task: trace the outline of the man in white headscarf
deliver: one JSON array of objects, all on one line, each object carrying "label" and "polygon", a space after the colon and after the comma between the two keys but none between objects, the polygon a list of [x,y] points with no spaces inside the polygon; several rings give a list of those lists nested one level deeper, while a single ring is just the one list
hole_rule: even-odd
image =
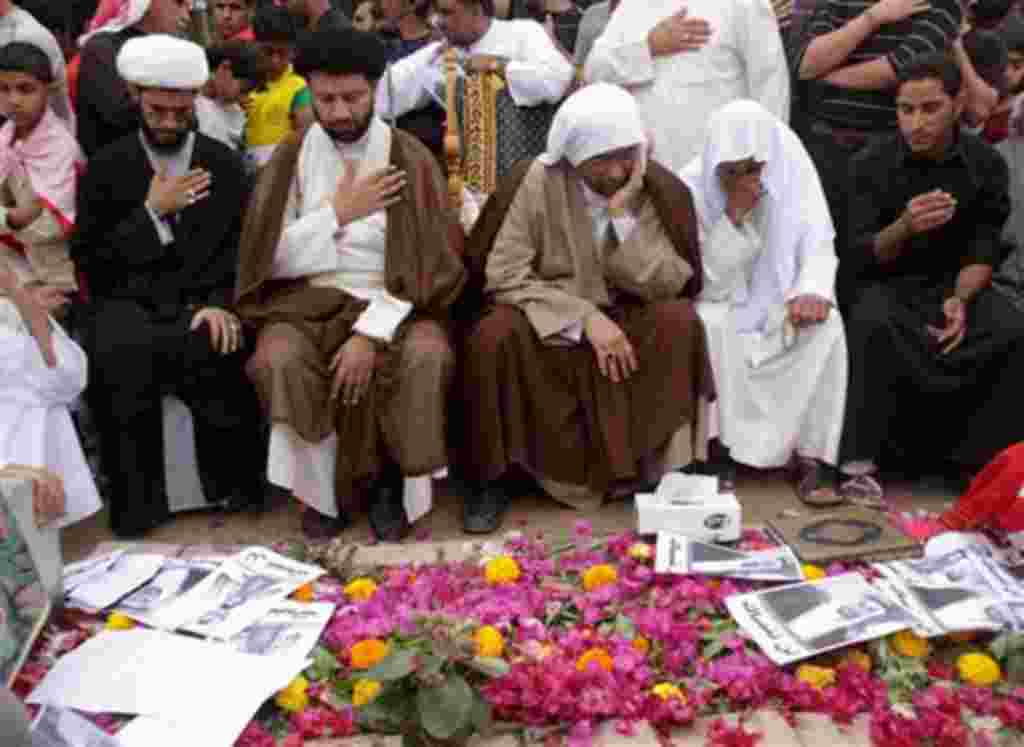
[{"label": "man in white headscarf", "polygon": [[[90,360],[88,397],[101,436],[104,471],[111,481],[111,527],[118,536],[139,537],[167,517],[160,407],[163,396],[173,395],[189,406],[195,423],[196,454],[205,498],[236,508],[261,504],[260,464],[265,458],[258,400],[242,369],[246,355],[240,322],[230,309],[235,279],[243,210],[248,198],[248,184],[239,155],[220,142],[194,131],[196,95],[210,76],[205,53],[197,44],[166,35],[151,34],[127,40],[118,55],[117,68],[139,103],[142,125],[94,155],[78,190],[77,229],[72,246],[74,259],[87,276],[92,304],[82,328]],[[231,444],[231,458],[224,458],[224,444]]]},{"label": "man in white headscarf", "polygon": [[709,115],[728,102],[739,99],[753,99],[784,121],[788,121],[790,79],[776,16],[769,0],[648,0],[620,4],[586,60],[585,77],[587,81],[603,81],[624,86],[633,92],[646,125],[654,132],[654,157],[677,172],[699,153]]},{"label": "man in white headscarf", "polygon": [[669,170],[646,158],[647,138],[633,97],[620,87],[596,83],[567,98],[554,119],[545,155],[512,171],[489,200],[468,242],[468,263],[485,312],[465,344],[461,390],[465,401],[460,457],[479,489],[465,504],[464,530],[478,534],[495,530],[509,503],[509,480],[519,468],[533,474],[554,497],[579,507],[588,499],[629,492],[704,455],[703,408],[711,388],[705,340],[692,300],[699,293],[702,280],[696,221],[690,191]]},{"label": "man in white headscarf", "polygon": [[103,17],[93,19],[95,28],[80,38],[80,61],[77,103],[78,125],[77,137],[86,155],[91,157],[103,147],[139,129],[139,106],[118,72],[115,61],[123,44],[130,39],[148,34],[180,34],[188,27],[192,0],[118,0],[114,4],[102,4]]},{"label": "man in white headscarf", "polygon": [[705,282],[697,307],[707,331],[717,390],[717,437],[733,460],[761,469],[787,466],[796,455],[798,495],[815,506],[839,502],[833,483],[844,416],[847,370],[847,353],[842,322],[833,301],[837,261],[833,245],[835,233],[818,175],[804,147],[789,127],[754,101],[736,101],[721,108],[710,119],[703,152],[683,170],[682,177],[694,193],[700,223]]}]

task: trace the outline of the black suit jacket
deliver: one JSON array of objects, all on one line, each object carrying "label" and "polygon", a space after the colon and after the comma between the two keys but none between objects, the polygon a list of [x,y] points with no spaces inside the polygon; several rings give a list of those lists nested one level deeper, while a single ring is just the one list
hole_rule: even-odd
[{"label": "black suit jacket", "polygon": [[180,211],[173,220],[174,241],[163,246],[153,221],[144,205],[154,173],[140,139],[139,131],[104,148],[91,160],[79,185],[76,232],[71,251],[79,267],[85,273],[90,295],[94,300],[113,299],[131,300],[168,317],[191,305],[229,306],[234,290],[243,213],[249,197],[249,186],[240,157],[226,146],[202,134],[196,133],[190,168],[204,168],[213,176],[209,196]]}]

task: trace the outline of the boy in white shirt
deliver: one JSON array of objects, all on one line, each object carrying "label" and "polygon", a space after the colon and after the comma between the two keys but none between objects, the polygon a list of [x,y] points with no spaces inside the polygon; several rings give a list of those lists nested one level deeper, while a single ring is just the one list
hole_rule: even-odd
[{"label": "boy in white shirt", "polygon": [[266,66],[257,46],[250,42],[236,40],[219,43],[206,49],[211,77],[196,100],[196,113],[199,131],[227,145],[234,151],[244,151],[244,135],[247,115],[242,103],[251,91],[262,85],[266,74]]}]

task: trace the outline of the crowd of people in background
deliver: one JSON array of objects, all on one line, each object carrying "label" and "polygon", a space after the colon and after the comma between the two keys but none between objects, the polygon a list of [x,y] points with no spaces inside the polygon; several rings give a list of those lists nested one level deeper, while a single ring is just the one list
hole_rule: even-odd
[{"label": "crowd of people in background", "polygon": [[[98,445],[103,492],[117,536],[138,538],[168,520],[166,400],[174,397],[189,411],[199,478],[206,501],[227,510],[261,510],[274,489],[305,503],[303,528],[310,537],[335,536],[364,508],[378,537],[397,542],[431,506],[434,479],[447,475],[462,487],[466,532],[493,532],[525,483],[577,508],[644,489],[672,470],[711,472],[730,490],[738,466],[791,469],[797,496],[812,507],[883,501],[886,475],[936,472],[961,480],[1024,436],[1015,399],[1024,368],[1024,146],[1024,21],[1014,0],[391,0],[210,0],[201,15],[189,0],[102,0],[63,7],[0,0],[0,339],[6,376],[0,387],[0,464],[45,468],[63,478],[69,520],[95,511],[101,501],[70,417]],[[463,76],[491,76],[516,108],[556,107],[543,153],[503,173],[491,195],[446,184],[447,63],[453,55]]]}]

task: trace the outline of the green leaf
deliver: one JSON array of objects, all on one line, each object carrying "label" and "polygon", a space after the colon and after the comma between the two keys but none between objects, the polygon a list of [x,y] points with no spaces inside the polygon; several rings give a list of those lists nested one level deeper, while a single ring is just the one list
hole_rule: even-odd
[{"label": "green leaf", "polygon": [[500,677],[506,675],[510,670],[510,664],[505,660],[499,657],[478,657],[466,661],[466,665],[475,670],[490,677]]},{"label": "green leaf", "polygon": [[493,717],[491,705],[477,692],[474,699],[470,718],[473,731],[477,733],[486,735],[493,729]]},{"label": "green leaf", "polygon": [[727,647],[719,640],[715,640],[703,647],[703,658],[707,659],[711,659],[725,652]]},{"label": "green leaf", "polygon": [[425,676],[433,676],[440,673],[445,662],[444,658],[433,655],[423,655],[420,659],[418,674]]},{"label": "green leaf", "polygon": [[1024,653],[1020,652],[1013,652],[1007,657],[1005,667],[1007,678],[1011,681],[1017,683],[1024,682]]},{"label": "green leaf", "polygon": [[407,649],[395,649],[376,665],[365,672],[362,676],[368,679],[372,679],[384,682],[398,680],[411,674],[416,668],[417,653]]},{"label": "green leaf", "polygon": [[340,669],[340,665],[335,656],[328,650],[321,646],[316,646],[313,651],[313,663],[306,670],[311,680],[316,681],[322,681],[330,678]]},{"label": "green leaf", "polygon": [[449,739],[469,723],[474,703],[475,693],[463,677],[456,675],[449,678],[442,686],[434,688],[420,688],[416,697],[420,721],[424,729],[431,737],[442,740]]},{"label": "green leaf", "polygon": [[417,734],[402,734],[401,741],[401,747],[422,747],[422,740]]}]

